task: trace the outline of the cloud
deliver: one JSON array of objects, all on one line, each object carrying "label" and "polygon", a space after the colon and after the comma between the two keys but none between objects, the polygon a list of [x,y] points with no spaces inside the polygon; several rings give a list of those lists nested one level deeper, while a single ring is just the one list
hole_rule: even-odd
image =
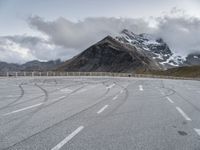
[{"label": "cloud", "polygon": [[41,37],[35,37],[27,35],[23,35],[9,36],[0,37],[0,53],[1,51],[0,59],[1,61],[16,62],[23,62],[35,59],[42,60],[48,60],[62,58],[60,59],[65,60],[75,55],[84,50],[91,45],[108,35],[117,36],[122,29],[127,29],[133,32],[138,34],[143,33],[149,33],[164,39],[173,52],[184,55],[194,52],[200,52],[200,19],[192,16],[188,16],[186,12],[177,8],[173,8],[170,13],[163,13],[163,16],[155,18],[156,17],[151,17],[149,20],[140,18],[136,19],[126,18],[108,18],[104,17],[92,18],[87,18],[83,20],[75,22],[69,20],[62,17],[52,21],[48,21],[38,16],[33,16],[29,17],[27,21],[29,26],[33,29],[37,31],[42,33],[47,38]]},{"label": "cloud", "polygon": [[21,47],[19,43],[15,42],[14,41],[9,39],[9,37],[0,37],[0,53],[1,51],[0,59],[1,61],[12,62],[17,62],[21,63],[23,61],[28,61],[30,59],[34,59],[34,56],[29,53],[30,50],[29,49],[25,47]]},{"label": "cloud", "polygon": [[163,38],[170,47],[173,50],[177,53],[184,55],[186,55],[189,53],[196,52],[200,52],[200,19],[195,17],[187,16],[187,15],[184,11],[175,9],[171,12],[173,12],[173,15],[166,15],[162,17],[158,18],[157,17],[158,25],[157,30],[155,30],[154,34]]},{"label": "cloud", "polygon": [[29,23],[31,27],[47,35],[54,44],[63,46],[66,48],[72,48],[76,49],[81,50],[102,39],[103,38],[108,35],[114,35],[118,33],[122,30],[126,28],[136,32],[136,33],[140,33],[148,30],[149,32],[150,28],[148,26],[148,22],[147,22],[142,19],[138,19],[116,18],[107,18],[103,17],[99,18],[86,18],[86,19],[82,21],[74,22],[68,20],[64,18],[60,18],[54,21],[46,21],[40,17],[39,16],[29,17]]},{"label": "cloud", "polygon": [[65,60],[70,57],[73,56],[74,51],[70,52],[70,50],[66,51],[63,47],[55,45],[44,39],[37,37],[22,35],[18,35],[16,36],[6,36],[0,37],[0,53],[1,53],[0,57],[0,61],[3,61],[17,63],[23,63],[28,61],[35,60],[35,59],[45,61],[50,60],[54,60],[59,58]]},{"label": "cloud", "polygon": [[29,23],[31,27],[43,33],[49,37],[51,42],[57,45],[61,45],[67,49],[68,48],[76,49],[80,51],[83,50],[92,44],[98,41],[104,37],[108,35],[115,35],[125,28],[135,33],[148,33],[153,34],[164,39],[168,44],[173,51],[177,53],[185,55],[194,51],[200,51],[200,19],[194,17],[188,16],[184,10],[174,8],[168,13],[164,13],[164,16],[151,19],[157,23],[155,27],[151,27],[151,23],[143,19],[117,18],[103,18],[105,17],[97,18],[87,18],[84,20],[76,22],[73,22],[64,18],[60,18],[56,20],[52,21],[45,21],[42,17],[34,16],[29,18]]}]

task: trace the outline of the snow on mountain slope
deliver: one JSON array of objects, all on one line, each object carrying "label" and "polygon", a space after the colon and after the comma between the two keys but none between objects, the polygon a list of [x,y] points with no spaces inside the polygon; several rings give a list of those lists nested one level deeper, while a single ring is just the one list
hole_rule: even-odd
[{"label": "snow on mountain slope", "polygon": [[162,38],[157,38],[149,34],[140,34],[138,35],[125,29],[125,30],[122,31],[119,36],[116,37],[117,40],[123,43],[129,44],[135,46],[136,48],[144,50],[147,55],[148,55],[161,64],[165,68],[167,68],[179,66],[183,66],[184,62],[185,62],[185,58],[178,55],[172,52],[168,46],[163,40]]}]

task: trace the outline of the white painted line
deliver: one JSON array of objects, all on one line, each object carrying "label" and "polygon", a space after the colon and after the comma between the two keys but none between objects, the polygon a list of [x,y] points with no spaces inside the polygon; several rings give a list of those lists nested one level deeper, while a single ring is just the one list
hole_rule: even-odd
[{"label": "white painted line", "polygon": [[111,85],[105,88],[110,89],[114,86],[115,86],[115,84],[113,84]]},{"label": "white painted line", "polygon": [[52,102],[56,102],[60,100],[65,98],[67,96],[62,96],[57,99],[50,101]]},{"label": "white painted line", "polygon": [[58,100],[65,98],[67,96],[62,96],[57,99]]},{"label": "white painted line", "polygon": [[139,85],[139,90],[142,91],[143,91],[143,86],[141,85]]},{"label": "white painted line", "polygon": [[102,113],[108,106],[109,105],[106,105],[100,109],[97,113],[98,114]]},{"label": "white painted line", "polygon": [[50,150],[59,150],[60,149],[68,142],[82,130],[83,130],[83,128],[85,127],[81,126],[79,127],[64,139],[54,147]]},{"label": "white painted line", "polygon": [[40,103],[30,106],[20,109],[13,111],[9,113],[3,114],[3,116],[5,116],[16,113],[27,110],[32,108],[37,107],[43,104],[44,103]]},{"label": "white painted line", "polygon": [[191,117],[190,119],[187,115],[180,107],[176,107],[176,108],[181,115],[188,121],[191,121]]},{"label": "white painted line", "polygon": [[166,97],[169,102],[173,104],[175,102],[172,100],[168,97]]},{"label": "white painted line", "polygon": [[87,89],[82,89],[76,92],[77,93],[81,93],[87,91]]},{"label": "white painted line", "polygon": [[[72,90],[67,88],[63,89],[62,89],[59,91],[65,92],[72,92]],[[59,88],[57,89],[59,90]]]},{"label": "white painted line", "polygon": [[115,100],[119,97],[118,96],[117,94],[114,98],[113,96],[113,100]]},{"label": "white painted line", "polygon": [[195,132],[200,136],[200,129],[198,129],[194,128]]}]

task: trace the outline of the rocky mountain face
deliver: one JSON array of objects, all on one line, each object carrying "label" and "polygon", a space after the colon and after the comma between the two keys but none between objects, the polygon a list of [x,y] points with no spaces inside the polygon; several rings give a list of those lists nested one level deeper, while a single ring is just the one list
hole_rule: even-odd
[{"label": "rocky mountain face", "polygon": [[158,60],[156,61],[163,62],[165,60],[169,59],[172,55],[172,53],[168,46],[161,38],[157,39],[150,35],[146,34],[141,34],[137,35],[133,33],[128,31],[129,30],[123,30],[120,36],[116,37],[116,39],[123,43],[124,43],[128,44],[133,45],[140,49],[145,50],[144,52],[148,53],[152,58]]},{"label": "rocky mountain face", "polygon": [[106,72],[133,72],[151,70],[157,70],[163,68],[158,63],[141,50],[140,50],[133,45],[123,43],[110,36],[107,36],[107,37],[87,49],[80,54],[69,60],[65,62],[62,66],[57,69],[60,71],[82,71],[87,72],[91,71]]},{"label": "rocky mountain face", "polygon": [[122,31],[119,36],[116,37],[116,39],[120,42],[135,46],[136,47],[139,49],[142,49],[147,55],[151,57],[164,67],[165,69],[174,67],[187,66],[196,65],[200,65],[200,53],[196,53],[190,54],[186,57],[180,56],[175,54],[163,40],[162,38],[157,38],[149,34],[140,34],[138,35],[125,29],[125,30]]},{"label": "rocky mountain face", "polygon": [[57,67],[63,63],[59,60],[45,62],[41,62],[36,60],[32,61],[31,61],[21,65],[12,63],[0,62],[0,72],[17,71],[48,71],[56,69]]},{"label": "rocky mountain face", "polygon": [[196,65],[200,65],[200,51],[199,53],[195,53],[189,54],[186,58],[186,64],[190,65],[188,66]]},{"label": "rocky mountain face", "polygon": [[65,62],[62,66],[58,68],[58,70],[67,71],[94,71],[125,72],[143,72],[149,70],[165,70],[171,68],[177,67],[186,66],[200,65],[200,53],[195,53],[191,54],[186,57],[180,56],[175,54],[169,47],[165,41],[161,38],[157,38],[149,34],[141,34],[137,35],[127,30],[123,30],[117,37],[113,37],[109,36],[97,43],[87,49],[77,56]]}]

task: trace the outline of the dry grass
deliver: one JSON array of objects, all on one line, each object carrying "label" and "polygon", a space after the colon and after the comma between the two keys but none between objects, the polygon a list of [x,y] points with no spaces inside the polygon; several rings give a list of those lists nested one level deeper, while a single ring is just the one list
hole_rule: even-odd
[{"label": "dry grass", "polygon": [[146,74],[162,75],[170,76],[183,77],[200,77],[200,66],[192,66],[188,67],[182,67],[174,68],[163,71],[150,71],[144,73]]}]

